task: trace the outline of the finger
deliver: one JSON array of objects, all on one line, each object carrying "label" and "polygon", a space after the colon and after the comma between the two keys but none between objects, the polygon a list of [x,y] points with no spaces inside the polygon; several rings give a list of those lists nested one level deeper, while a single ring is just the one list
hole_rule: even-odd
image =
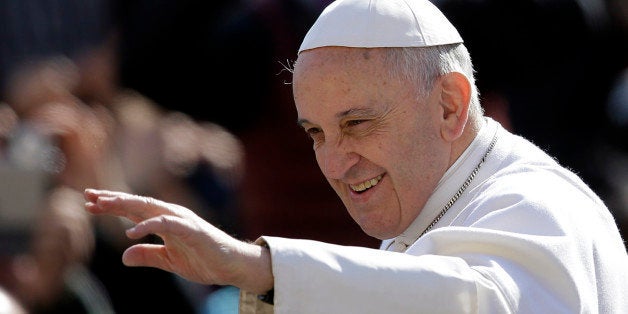
[{"label": "finger", "polygon": [[139,239],[151,234],[156,234],[162,236],[182,237],[188,234],[192,227],[184,219],[174,216],[162,215],[160,216],[151,218],[140,222],[136,225],[126,231],[127,236],[132,239]]},{"label": "finger", "polygon": [[120,203],[119,205],[137,206],[139,211],[148,211],[152,213],[147,217],[152,217],[156,215],[152,211],[157,211],[163,214],[170,214],[183,217],[183,216],[192,214],[193,212],[186,208],[176,204],[169,203],[150,197],[132,194],[116,191],[90,189],[86,189],[84,193],[85,197],[87,200],[100,206],[101,204]]},{"label": "finger", "polygon": [[89,200],[93,200],[100,196],[113,196],[130,195],[129,193],[114,191],[105,190],[89,189],[85,189],[84,194],[86,199]]},{"label": "finger", "polygon": [[130,195],[130,194],[122,192],[113,191],[105,190],[89,189],[85,189],[84,194],[84,196],[86,200],[91,202],[96,203],[97,198],[101,196],[107,196],[111,197],[116,196]]},{"label": "finger", "polygon": [[[125,217],[137,223],[146,219],[165,214],[173,215],[177,215],[174,209],[176,206],[171,204],[153,199],[153,198],[115,192],[114,194],[105,194],[96,193],[97,197],[95,199],[92,194],[88,196],[88,201],[85,206],[87,210],[95,214],[106,214]],[[112,196],[104,196],[106,195],[114,195]],[[168,208],[173,206],[173,209]]]}]

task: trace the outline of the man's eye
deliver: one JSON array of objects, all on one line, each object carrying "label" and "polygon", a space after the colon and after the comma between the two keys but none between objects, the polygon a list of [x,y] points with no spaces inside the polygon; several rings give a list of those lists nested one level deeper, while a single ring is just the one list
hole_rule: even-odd
[{"label": "man's eye", "polygon": [[306,133],[311,136],[313,136],[320,133],[322,131],[318,128],[308,128],[310,129],[306,129]]},{"label": "man's eye", "polygon": [[351,120],[346,123],[347,126],[354,126],[364,123],[362,122],[366,122],[366,120]]},{"label": "man's eye", "polygon": [[306,134],[310,137],[313,142],[314,146],[314,150],[315,149],[323,143],[325,137],[323,131],[319,128],[307,128],[309,129],[305,129]]},{"label": "man's eye", "polygon": [[310,138],[314,140],[314,142],[319,142],[324,138],[324,134],[322,130],[320,128],[312,127],[314,128],[309,128],[305,130],[305,131]]}]

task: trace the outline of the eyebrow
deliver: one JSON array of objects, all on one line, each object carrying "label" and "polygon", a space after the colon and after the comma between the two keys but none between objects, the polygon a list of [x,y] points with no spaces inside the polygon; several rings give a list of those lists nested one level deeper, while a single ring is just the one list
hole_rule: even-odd
[{"label": "eyebrow", "polygon": [[[335,114],[336,118],[341,119],[345,117],[353,115],[354,116],[371,116],[375,115],[374,110],[370,108],[354,108]],[[297,119],[297,124],[302,127],[305,123],[310,123],[310,121],[306,119]]]},{"label": "eyebrow", "polygon": [[298,119],[297,121],[297,125],[300,125],[298,126],[302,127],[305,125],[303,124],[310,123],[307,119]]},{"label": "eyebrow", "polygon": [[369,108],[353,108],[346,111],[341,112],[335,115],[339,119],[352,115],[355,116],[372,116],[375,114],[373,109]]}]

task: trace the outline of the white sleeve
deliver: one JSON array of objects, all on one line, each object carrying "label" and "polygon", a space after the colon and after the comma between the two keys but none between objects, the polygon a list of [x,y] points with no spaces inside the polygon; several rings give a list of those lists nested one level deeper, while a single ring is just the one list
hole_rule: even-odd
[{"label": "white sleeve", "polygon": [[[275,280],[275,313],[536,313],[571,313],[597,311],[602,304],[598,297],[599,290],[605,290],[604,296],[616,301],[624,297],[606,289],[626,286],[621,283],[608,285],[612,280],[619,281],[627,279],[609,279],[600,274],[600,266],[609,261],[602,257],[583,256],[587,250],[585,243],[578,243],[577,238],[563,234],[538,235],[471,227],[444,227],[426,234],[405,253],[398,253],[366,248],[342,246],[313,241],[270,237],[262,237],[271,249],[272,267]],[[625,251],[606,255],[617,262],[625,261]]]},{"label": "white sleeve", "polygon": [[477,313],[481,306],[492,310],[484,312],[507,313],[511,312],[498,287],[480,273],[469,266],[464,259],[457,257],[430,255],[415,256],[366,248],[342,246],[307,240],[300,240],[272,237],[263,237],[271,249],[273,271],[275,279],[275,313]]}]

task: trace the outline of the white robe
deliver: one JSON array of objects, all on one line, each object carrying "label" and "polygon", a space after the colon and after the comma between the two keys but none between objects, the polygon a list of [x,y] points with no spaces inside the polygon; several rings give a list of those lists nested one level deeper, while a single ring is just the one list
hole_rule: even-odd
[{"label": "white robe", "polygon": [[[270,247],[274,280],[274,312],[279,313],[564,313],[628,313],[628,255],[612,216],[601,200],[576,176],[528,141],[505,130],[495,121],[488,119],[488,123],[461,157],[446,173],[416,220],[398,239],[410,245],[404,253],[384,251],[393,239],[382,241],[381,250],[336,245],[314,241],[263,236],[260,240]],[[477,174],[461,196],[432,229],[420,238],[416,239],[452,197],[478,164],[496,133],[496,144]],[[242,292],[242,301],[248,293]]]}]

